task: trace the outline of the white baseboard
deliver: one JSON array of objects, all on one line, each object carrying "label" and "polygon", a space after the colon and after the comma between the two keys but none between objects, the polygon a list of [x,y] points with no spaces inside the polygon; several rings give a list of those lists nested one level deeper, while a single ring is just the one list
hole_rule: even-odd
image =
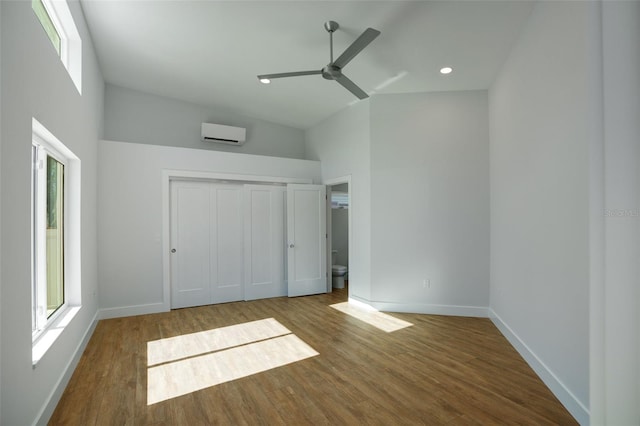
[{"label": "white baseboard", "polygon": [[153,304],[137,305],[131,306],[112,308],[103,308],[98,311],[98,320],[132,316],[164,312],[169,310],[164,303],[155,303]]},{"label": "white baseboard", "polygon": [[46,403],[36,418],[34,425],[46,425],[53,413],[90,339],[94,331],[99,320],[113,318],[153,313],[164,312],[168,310],[163,303],[151,304],[116,308],[98,309],[85,333],[77,346],[58,381],[47,399]]},{"label": "white baseboard", "polygon": [[477,317],[488,318],[488,307],[469,306],[443,305],[416,303],[402,303],[390,302],[372,301],[353,295],[350,298],[364,303],[380,311],[391,312],[414,313],[422,314],[454,316]]},{"label": "white baseboard", "polygon": [[590,425],[590,415],[589,411],[530,348],[526,344],[492,309],[489,309],[489,317],[496,326],[540,378],[570,413],[581,425]]},{"label": "white baseboard", "polygon": [[64,370],[49,396],[46,403],[35,420],[34,425],[46,425],[53,413],[82,355],[96,327],[98,320],[98,312],[96,312],[89,326],[85,332],[81,340],[78,344]]},{"label": "white baseboard", "polygon": [[[489,317],[495,325],[553,393],[581,425],[589,425],[590,414],[588,410],[544,363],[493,310],[485,307],[420,304],[371,301],[352,295],[353,299],[371,306],[380,311],[413,313],[439,315],[477,317]],[[46,424],[53,413],[65,388],[69,381],[89,340],[95,329],[98,320],[163,312],[168,311],[164,303],[150,304],[98,310],[74,352],[65,369],[36,420],[35,425]]]},{"label": "white baseboard", "polygon": [[403,303],[372,301],[351,294],[350,299],[363,303],[381,311],[456,316],[479,317],[484,318],[489,317],[499,330],[520,354],[539,377],[570,413],[581,425],[590,425],[590,414],[588,408],[580,401],[576,397],[509,326],[491,309],[486,307],[426,304],[414,303]]}]

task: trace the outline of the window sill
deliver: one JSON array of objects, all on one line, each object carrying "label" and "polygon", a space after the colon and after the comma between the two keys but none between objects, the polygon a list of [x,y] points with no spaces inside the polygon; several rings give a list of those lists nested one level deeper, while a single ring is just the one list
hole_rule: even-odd
[{"label": "window sill", "polygon": [[65,328],[72,320],[79,311],[81,307],[79,306],[69,306],[57,317],[55,321],[48,325],[39,335],[33,343],[32,350],[32,365],[34,369],[45,354],[61,334]]}]

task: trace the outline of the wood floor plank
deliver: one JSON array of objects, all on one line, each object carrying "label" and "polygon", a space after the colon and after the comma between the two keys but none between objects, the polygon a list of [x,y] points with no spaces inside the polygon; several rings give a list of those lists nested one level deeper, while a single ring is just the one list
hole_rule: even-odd
[{"label": "wood floor plank", "polygon": [[[402,425],[577,424],[571,416],[488,319],[394,313],[390,315],[414,325],[388,333],[330,307],[347,299],[345,289],[328,294],[295,298],[281,298],[180,309],[164,313],[100,321],[50,421],[52,425],[305,425],[340,424]],[[148,405],[148,342],[178,336],[197,339],[206,331],[273,318],[319,354],[299,361]],[[247,360],[233,358],[229,369]],[[180,352],[192,357],[207,356],[199,353]],[[185,371],[184,375],[208,373],[204,371]],[[271,360],[272,353],[259,355]]]}]

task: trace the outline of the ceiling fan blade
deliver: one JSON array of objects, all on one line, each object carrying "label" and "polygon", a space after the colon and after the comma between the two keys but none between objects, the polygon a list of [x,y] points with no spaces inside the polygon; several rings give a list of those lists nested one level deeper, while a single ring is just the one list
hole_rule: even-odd
[{"label": "ceiling fan blade", "polygon": [[272,79],[288,77],[322,74],[322,70],[314,70],[312,71],[304,71],[294,72],[280,73],[261,75],[256,76],[259,79]]},{"label": "ceiling fan blade", "polygon": [[350,79],[343,75],[342,75],[335,80],[336,81],[353,94],[360,99],[365,99],[370,96],[360,88],[353,82]]},{"label": "ceiling fan blade", "polygon": [[380,31],[376,30],[372,28],[367,28],[332,64],[342,69],[345,66],[359,53],[377,37],[380,35]]}]

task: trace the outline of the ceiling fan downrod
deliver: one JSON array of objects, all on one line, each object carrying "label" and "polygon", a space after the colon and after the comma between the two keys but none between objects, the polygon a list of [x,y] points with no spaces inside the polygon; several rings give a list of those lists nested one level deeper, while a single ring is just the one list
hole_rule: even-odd
[{"label": "ceiling fan downrod", "polygon": [[333,33],[339,28],[339,24],[337,22],[333,21],[328,21],[324,23],[324,27],[330,35],[330,63],[328,64],[333,64]]}]

